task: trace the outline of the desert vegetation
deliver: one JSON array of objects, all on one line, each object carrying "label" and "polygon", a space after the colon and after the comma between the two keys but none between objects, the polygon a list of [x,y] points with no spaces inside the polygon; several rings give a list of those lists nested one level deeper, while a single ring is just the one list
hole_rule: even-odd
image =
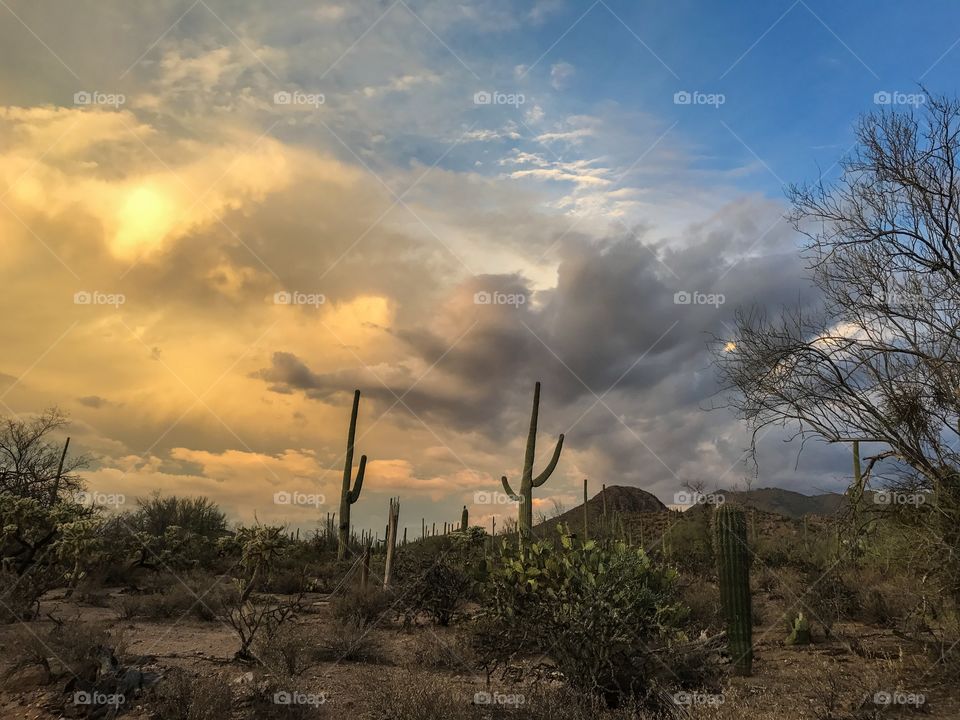
[{"label": "desert vegetation", "polygon": [[[749,718],[864,720],[883,717],[960,717],[960,240],[960,101],[932,96],[921,112],[880,112],[861,119],[856,153],[844,160],[841,180],[791,188],[792,216],[824,302],[816,314],[787,308],[780,316],[742,307],[733,333],[717,339],[714,359],[726,404],[758,436],[771,427],[788,427],[799,439],[849,447],[849,487],[846,493],[804,498],[771,488],[677,487],[684,509],[670,509],[652,494],[607,478],[571,478],[583,505],[537,517],[577,439],[560,433],[542,470],[536,444],[544,426],[555,431],[537,367],[528,371],[532,405],[519,478],[503,474],[511,459],[485,470],[490,492],[502,487],[516,516],[496,527],[473,524],[466,504],[457,520],[420,519],[420,533],[401,531],[407,501],[394,485],[381,485],[356,435],[364,399],[359,388],[341,409],[346,437],[340,493],[312,534],[281,524],[235,521],[212,498],[155,492],[120,510],[94,501],[82,479],[92,460],[70,445],[70,421],[59,409],[2,419],[0,437],[0,716],[16,718],[356,718],[374,720]],[[356,526],[350,514],[388,490],[391,498],[375,510],[377,531]],[[527,396],[515,402],[526,419]]]}]

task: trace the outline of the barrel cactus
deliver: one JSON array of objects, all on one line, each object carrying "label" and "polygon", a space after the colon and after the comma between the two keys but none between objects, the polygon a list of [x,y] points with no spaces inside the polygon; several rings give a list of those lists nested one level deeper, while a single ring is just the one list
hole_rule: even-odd
[{"label": "barrel cactus", "polygon": [[750,675],[752,668],[752,620],[749,575],[750,560],[747,539],[747,523],[744,510],[722,504],[715,512],[715,544],[722,608],[726,617],[728,645],[735,671],[741,675]]}]

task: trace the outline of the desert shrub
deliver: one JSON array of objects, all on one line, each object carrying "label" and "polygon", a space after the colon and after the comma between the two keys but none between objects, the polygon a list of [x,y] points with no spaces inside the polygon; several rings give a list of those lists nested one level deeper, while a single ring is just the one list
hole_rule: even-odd
[{"label": "desert shrub", "polygon": [[124,594],[113,601],[113,606],[124,619],[142,618],[158,620],[188,617],[205,621],[212,621],[216,619],[218,610],[230,590],[225,581],[220,581],[208,575],[200,574],[189,574],[181,578],[173,579],[166,577],[166,588],[160,591],[150,593]]},{"label": "desert shrub", "polygon": [[302,591],[291,600],[283,600],[260,594],[271,577],[271,571],[285,555],[290,543],[281,526],[256,525],[239,528],[233,536],[222,538],[218,544],[222,552],[240,555],[237,565],[238,576],[222,596],[217,618],[230,625],[241,642],[236,654],[236,659],[249,661],[254,659],[250,649],[260,629],[266,627],[277,627],[293,618],[302,607]]},{"label": "desert shrub", "polygon": [[150,717],[156,720],[218,720],[229,715],[229,709],[233,704],[233,697],[229,686],[221,677],[194,676],[178,669],[167,673],[154,689],[149,698]]},{"label": "desert shrub", "polygon": [[328,715],[325,711],[326,696],[323,692],[316,693],[295,683],[289,678],[274,678],[268,677],[255,685],[249,703],[254,718],[258,720],[301,720],[322,718]]},{"label": "desert shrub", "polygon": [[464,637],[457,635],[447,635],[441,636],[433,632],[416,634],[412,639],[408,661],[409,666],[459,672],[472,672],[478,664],[471,647]]},{"label": "desert shrub", "polygon": [[332,599],[330,603],[333,616],[343,622],[351,622],[361,627],[382,624],[389,621],[391,613],[391,607],[394,600],[391,594],[375,587],[364,590],[356,589],[348,591]]},{"label": "desert shrub", "polygon": [[305,573],[303,569],[291,568],[285,568],[273,573],[264,587],[264,591],[280,594],[288,595],[297,594],[303,591],[306,587],[307,581]]},{"label": "desert shrub", "polygon": [[[495,720],[511,718],[523,718],[527,720],[642,720],[647,717],[639,707],[626,707],[615,710],[608,709],[595,697],[585,696],[569,689],[540,686],[524,687],[518,690],[481,687],[464,690],[433,674],[407,671],[403,673],[390,673],[375,686],[374,703],[376,720]],[[510,700],[505,703],[489,703],[494,695]]]},{"label": "desert shrub", "polygon": [[597,693],[612,703],[629,696],[648,697],[660,681],[666,682],[664,664],[658,650],[685,639],[678,629],[686,613],[677,595],[675,570],[655,566],[642,549],[631,548],[622,543],[598,544],[594,542],[581,543],[569,536],[562,536],[558,542],[534,542],[523,554],[501,557],[490,575],[485,612],[509,631],[524,637],[553,658],[568,682],[582,690]]},{"label": "desert shrub", "polygon": [[688,634],[693,635],[698,634],[702,631],[719,632],[725,628],[725,619],[722,612],[719,587],[714,583],[697,576],[680,576],[677,585],[678,598],[688,610],[685,626],[688,630]]},{"label": "desert shrub", "polygon": [[401,555],[398,562],[396,578],[400,600],[398,607],[403,614],[405,625],[414,624],[421,614],[425,615],[432,621],[442,626],[449,625],[457,613],[471,596],[474,580],[457,555],[449,548],[439,550],[437,555],[423,551]]},{"label": "desert shrub", "polygon": [[53,566],[34,566],[20,577],[14,573],[0,570],[0,623],[6,624],[34,619],[38,615],[40,599],[45,592],[61,584],[64,576]]},{"label": "desert shrub", "polygon": [[277,675],[290,678],[300,676],[311,664],[310,648],[312,644],[310,636],[303,628],[292,623],[285,623],[277,626],[268,623],[257,639],[254,645],[256,655],[266,668]]},{"label": "desert shrub", "polygon": [[363,627],[353,622],[338,622],[326,626],[318,644],[313,651],[313,659],[334,662],[342,661],[361,662],[380,662],[384,659],[382,649],[378,640],[369,627]]}]

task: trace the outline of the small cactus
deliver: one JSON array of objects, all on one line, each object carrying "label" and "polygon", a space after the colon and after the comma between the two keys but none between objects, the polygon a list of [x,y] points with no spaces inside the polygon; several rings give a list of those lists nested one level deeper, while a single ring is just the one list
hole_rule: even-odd
[{"label": "small cactus", "polygon": [[740,675],[750,675],[752,668],[752,620],[749,575],[750,561],[747,542],[747,529],[746,516],[742,509],[722,505],[715,510],[715,545],[722,607],[727,620],[727,634],[729,650],[735,670]]},{"label": "small cactus", "polygon": [[790,633],[785,641],[785,645],[807,645],[811,643],[811,639],[809,622],[802,612],[799,612],[796,617],[790,625]]},{"label": "small cactus", "polygon": [[521,538],[528,538],[532,533],[532,491],[534,487],[539,487],[544,484],[554,471],[559,459],[565,435],[560,434],[551,459],[546,468],[537,476],[533,477],[533,466],[535,458],[540,391],[540,382],[536,382],[530,423],[527,440],[519,495],[513,492],[506,476],[502,476],[502,483],[504,490],[510,497],[519,500],[518,523],[518,530]]},{"label": "small cactus", "polygon": [[360,389],[355,391],[349,428],[341,494],[339,531],[338,558],[342,560],[346,555],[348,545],[350,537],[350,506],[358,501],[361,492],[365,471],[367,456],[362,454],[355,480],[351,484],[353,463],[355,435],[360,397]]}]

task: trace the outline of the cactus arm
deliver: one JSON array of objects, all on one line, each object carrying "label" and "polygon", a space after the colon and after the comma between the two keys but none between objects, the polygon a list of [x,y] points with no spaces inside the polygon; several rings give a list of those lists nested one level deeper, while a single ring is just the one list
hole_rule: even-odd
[{"label": "cactus arm", "polygon": [[348,497],[350,503],[352,504],[357,502],[360,495],[365,474],[365,470],[367,457],[364,453],[361,457],[357,474],[353,490],[349,492]]},{"label": "cactus arm", "polygon": [[507,477],[504,474],[501,478],[502,483],[505,493],[513,499],[516,499],[518,496],[514,492],[509,484]]},{"label": "cactus arm", "polygon": [[551,476],[559,460],[564,439],[564,435],[562,433],[559,438],[552,457],[549,464],[547,466],[537,477],[533,479],[532,483],[534,487],[539,487]]}]

